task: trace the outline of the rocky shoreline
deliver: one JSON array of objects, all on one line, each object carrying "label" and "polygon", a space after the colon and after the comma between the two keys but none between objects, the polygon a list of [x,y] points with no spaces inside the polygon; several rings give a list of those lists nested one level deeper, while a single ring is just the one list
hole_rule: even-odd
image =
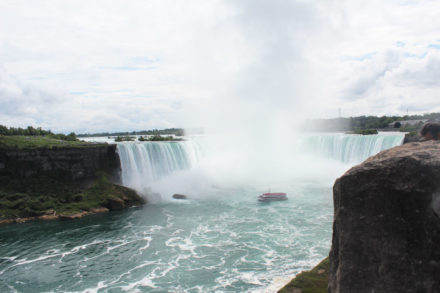
[{"label": "rocky shoreline", "polygon": [[143,204],[145,200],[132,189],[115,184],[120,182],[120,164],[119,157],[116,151],[116,145],[97,144],[90,144],[79,147],[70,146],[45,148],[0,148],[0,224],[21,223],[33,220],[78,219],[88,215],[122,209]]},{"label": "rocky shoreline", "polygon": [[14,223],[19,224],[24,223],[29,221],[42,220],[70,220],[79,219],[85,216],[94,215],[99,213],[103,213],[111,211],[107,208],[103,207],[101,208],[94,208],[89,211],[84,211],[72,214],[66,215],[68,214],[64,214],[58,215],[55,211],[46,213],[46,214],[40,216],[34,217],[15,218],[5,219],[0,220],[0,225],[5,224],[10,224]]},{"label": "rocky shoreline", "polygon": [[[97,206],[84,208],[80,208],[76,210],[70,210],[63,207],[60,212],[57,209],[51,208],[47,210],[42,210],[38,215],[28,216],[17,216],[19,213],[11,217],[0,216],[0,225],[4,224],[23,223],[36,220],[70,220],[79,219],[86,216],[113,211],[117,211],[136,206],[144,205],[145,200],[132,190],[126,189],[130,191],[131,196],[122,195],[121,197],[108,197],[107,195],[103,195],[102,206]],[[118,188],[124,188],[126,187],[118,186]],[[69,207],[68,203],[65,207]]]},{"label": "rocky shoreline", "polygon": [[329,258],[327,257],[312,269],[309,271],[305,271],[301,272],[294,277],[291,281],[278,291],[278,293],[327,293],[327,289],[329,270]]}]

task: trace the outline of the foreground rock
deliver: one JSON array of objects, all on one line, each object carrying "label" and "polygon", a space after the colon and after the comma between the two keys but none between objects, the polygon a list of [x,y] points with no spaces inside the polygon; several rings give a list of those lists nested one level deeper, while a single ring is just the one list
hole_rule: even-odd
[{"label": "foreground rock", "polygon": [[329,292],[370,292],[378,293],[393,292],[440,292],[440,141],[429,141],[421,143],[410,143],[380,153],[348,171],[334,183],[334,209],[335,209],[332,246],[330,254]]}]

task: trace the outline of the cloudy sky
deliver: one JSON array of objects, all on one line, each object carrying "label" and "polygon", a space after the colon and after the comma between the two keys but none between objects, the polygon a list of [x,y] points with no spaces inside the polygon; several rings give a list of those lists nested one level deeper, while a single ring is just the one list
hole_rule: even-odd
[{"label": "cloudy sky", "polygon": [[227,128],[258,123],[267,117],[285,117],[279,123],[291,123],[301,118],[330,118],[339,116],[377,115],[410,114],[440,111],[440,1],[394,0],[335,0],[309,1],[255,0],[169,1],[165,0],[113,1],[54,1],[0,0],[0,124],[21,127],[32,125],[63,132],[89,132],[179,127],[212,127],[220,125]]}]

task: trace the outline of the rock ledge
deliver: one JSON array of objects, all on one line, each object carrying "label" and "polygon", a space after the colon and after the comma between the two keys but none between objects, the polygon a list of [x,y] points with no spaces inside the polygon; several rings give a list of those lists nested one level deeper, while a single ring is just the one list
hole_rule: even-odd
[{"label": "rock ledge", "polygon": [[336,181],[334,187],[334,218],[332,248],[330,254],[329,292],[355,292],[359,293],[368,292],[380,293],[391,292],[425,292],[432,293],[440,291],[440,141],[429,141],[421,143],[410,143],[384,151],[370,158],[361,164],[352,168]]}]

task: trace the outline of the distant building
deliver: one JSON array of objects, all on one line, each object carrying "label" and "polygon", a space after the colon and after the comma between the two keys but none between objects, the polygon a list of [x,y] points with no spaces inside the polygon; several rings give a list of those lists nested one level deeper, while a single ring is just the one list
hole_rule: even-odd
[{"label": "distant building", "polygon": [[435,122],[440,123],[440,120],[438,119],[419,119],[417,120],[410,120],[396,121],[389,124],[388,123],[388,128],[399,128],[407,126],[421,126],[426,123],[429,122]]},{"label": "distant building", "polygon": [[429,121],[429,119],[421,119],[417,120],[408,120],[396,121],[389,124],[388,123],[388,128],[400,128],[406,126],[413,126],[422,125]]}]

